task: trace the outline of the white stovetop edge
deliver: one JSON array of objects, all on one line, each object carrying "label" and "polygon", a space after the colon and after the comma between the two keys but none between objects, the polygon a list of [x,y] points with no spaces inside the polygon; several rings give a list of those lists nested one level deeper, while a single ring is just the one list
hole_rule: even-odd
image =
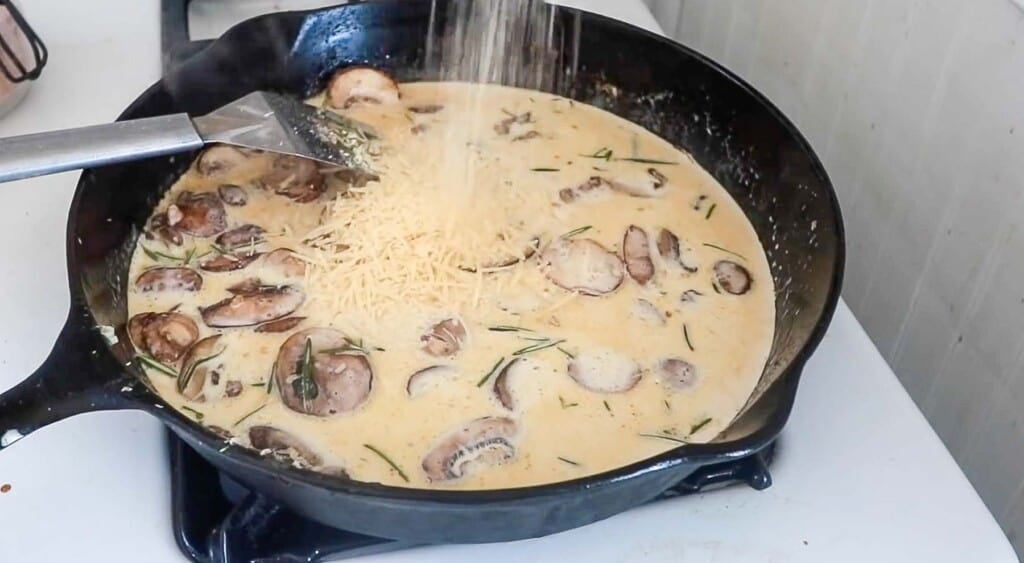
[{"label": "white stovetop edge", "polygon": [[[486,546],[446,546],[364,558],[365,563],[419,561],[474,562],[581,560],[592,562],[634,561],[855,562],[867,561],[1012,563],[1017,560],[998,526],[845,305],[841,304],[829,333],[808,365],[772,471],[775,485],[760,493],[741,487],[659,503],[584,528],[542,539]],[[11,483],[11,491],[0,495],[0,561],[92,562],[143,561],[156,563],[184,561],[171,536],[167,466],[162,426],[145,414],[124,412],[83,415],[41,430],[0,454],[0,484]],[[0,136],[111,120],[159,75],[158,0],[110,0],[70,3],[59,0],[21,2],[28,17],[51,49],[50,64],[22,106],[0,122]],[[42,361],[56,337],[67,309],[63,241],[66,216],[77,172],[0,185],[0,240],[6,241],[0,263],[0,287],[7,299],[0,300],[0,344],[0,390],[14,385]],[[653,29],[657,26],[640,0],[566,0],[562,1]]]}]

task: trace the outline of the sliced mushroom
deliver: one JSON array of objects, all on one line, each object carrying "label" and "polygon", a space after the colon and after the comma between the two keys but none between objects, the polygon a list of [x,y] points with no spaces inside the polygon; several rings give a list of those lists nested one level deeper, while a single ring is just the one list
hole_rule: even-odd
[{"label": "sliced mushroom", "polygon": [[305,294],[299,287],[287,286],[267,286],[254,293],[236,295],[199,310],[204,322],[209,326],[215,328],[243,327],[255,325],[279,319],[288,316],[300,307],[305,300]]},{"label": "sliced mushroom", "polygon": [[301,323],[306,317],[287,317],[259,325],[254,331],[258,333],[282,333],[290,331]]},{"label": "sliced mushroom", "polygon": [[288,155],[280,155],[274,159],[270,169],[267,173],[260,177],[259,182],[263,187],[299,203],[307,203],[315,200],[326,190],[326,184],[314,161]]},{"label": "sliced mushroom", "polygon": [[218,194],[225,204],[233,206],[242,206],[246,205],[248,201],[248,197],[245,191],[242,187],[232,184],[223,184],[217,188]]},{"label": "sliced mushroom", "polygon": [[211,237],[225,230],[226,226],[226,213],[222,202],[217,195],[210,193],[196,193],[185,191],[178,196],[176,204],[182,215],[182,219],[173,226],[176,230],[199,237]]},{"label": "sliced mushroom", "polygon": [[260,257],[260,253],[239,255],[232,253],[220,254],[215,257],[200,263],[199,266],[202,270],[215,273],[221,273],[235,271],[243,269],[247,267],[258,258]]},{"label": "sliced mushroom", "polygon": [[225,396],[230,397],[236,397],[242,393],[243,387],[241,381],[235,380],[228,380],[225,385]]},{"label": "sliced mushroom", "polygon": [[172,245],[179,246],[183,244],[183,238],[181,232],[170,226],[167,212],[154,214],[150,220],[149,230],[147,232],[147,238],[152,239],[154,233],[167,243]]},{"label": "sliced mushroom", "polygon": [[579,385],[591,391],[602,393],[622,393],[630,390],[639,383],[642,373],[640,366],[632,359],[614,350],[602,347],[587,350],[579,353],[569,362],[568,371],[569,376]]},{"label": "sliced mushroom", "polygon": [[201,289],[203,284],[202,276],[190,268],[180,267],[157,267],[145,271],[137,277],[135,284],[136,289],[143,292],[186,291],[197,291]]},{"label": "sliced mushroom", "polygon": [[[372,389],[373,373],[367,358],[359,354],[343,352],[349,343],[341,332],[326,328],[312,328],[295,333],[282,344],[275,363],[276,383],[284,404],[294,411],[321,417],[326,417],[354,410],[363,404],[368,398]],[[312,380],[303,380],[307,338],[310,344],[312,365],[307,367]]]},{"label": "sliced mushroom", "polygon": [[434,104],[425,104],[423,105],[411,106],[407,108],[410,112],[418,114],[431,114],[440,112],[444,109],[444,105]]},{"label": "sliced mushroom", "polygon": [[427,332],[421,336],[421,349],[426,353],[434,357],[453,356],[460,350],[467,336],[466,330],[462,323],[456,319],[446,319],[437,323]]},{"label": "sliced mushroom", "polygon": [[511,386],[513,378],[518,378],[520,374],[528,370],[525,358],[519,357],[509,362],[499,373],[494,381],[493,389],[495,396],[498,400],[507,410],[515,410],[516,403]]},{"label": "sliced mushroom", "polygon": [[654,277],[654,265],[651,259],[649,242],[647,233],[641,228],[630,224],[623,239],[623,256],[627,271],[631,277],[640,285],[645,285]]},{"label": "sliced mushroom", "polygon": [[666,320],[664,316],[661,312],[654,304],[647,300],[643,299],[639,299],[635,302],[633,310],[634,315],[650,325],[661,326],[665,324]]},{"label": "sliced mushroom", "polygon": [[264,229],[258,225],[252,224],[246,224],[221,233],[215,240],[216,244],[227,250],[233,250],[242,247],[251,247],[263,242]]},{"label": "sliced mushroom", "polygon": [[442,365],[436,365],[424,368],[416,372],[409,378],[406,386],[407,394],[411,397],[416,397],[430,389],[435,387],[442,381],[446,380],[458,372],[453,367]]},{"label": "sliced mushroom", "polygon": [[585,182],[577,186],[560,190],[559,195],[560,199],[565,203],[571,203],[580,200],[589,199],[593,199],[602,194],[606,193],[607,189],[611,187],[610,183],[602,177],[595,176],[590,178]]},{"label": "sliced mushroom", "polygon": [[310,447],[290,433],[271,426],[262,425],[249,428],[249,441],[253,448],[261,451],[270,449],[273,453],[297,456],[311,466],[319,466],[323,460]]},{"label": "sliced mushroom", "polygon": [[646,198],[657,197],[664,193],[667,182],[667,178],[657,170],[653,168],[648,168],[643,176],[626,179],[616,179],[609,182],[612,189],[635,197],[642,197]]},{"label": "sliced mushroom", "polygon": [[591,296],[603,295],[614,291],[622,284],[625,274],[625,269],[621,260],[613,253],[609,251],[599,243],[591,239],[575,239],[569,240],[559,239],[549,245],[539,257],[541,270],[550,281],[564,289]]},{"label": "sliced mushroom", "polygon": [[422,467],[429,480],[434,482],[456,480],[484,468],[505,463],[513,459],[516,454],[515,441],[518,430],[514,420],[503,417],[484,417],[473,420],[443,438],[423,459]]},{"label": "sliced mushroom", "polygon": [[295,256],[294,252],[289,249],[281,248],[270,252],[264,257],[264,265],[277,269],[288,277],[300,277],[304,275],[306,270],[306,262]]},{"label": "sliced mushroom", "polygon": [[339,109],[346,109],[358,103],[365,103],[384,104],[397,103],[400,99],[400,93],[398,84],[392,77],[385,73],[375,69],[364,67],[350,67],[336,72],[330,80],[327,90],[327,101],[331,107]]},{"label": "sliced mushroom", "polygon": [[259,278],[249,277],[226,288],[227,291],[233,295],[254,295],[266,289],[276,287],[274,286],[266,286]]},{"label": "sliced mushroom", "polygon": [[678,237],[670,230],[663,228],[660,231],[656,242],[659,254],[666,263],[679,265],[684,270],[689,273],[696,273],[698,268],[687,263],[682,254]]},{"label": "sliced mushroom", "polygon": [[177,313],[168,313],[142,313],[131,318],[128,324],[129,335],[134,345],[140,350],[165,363],[175,363],[198,338],[199,332],[197,325],[187,316]]},{"label": "sliced mushroom", "polygon": [[735,262],[727,260],[723,260],[716,263],[714,267],[714,280],[720,288],[729,293],[735,295],[741,295],[746,293],[751,289],[752,283],[752,279],[749,272],[746,268]]},{"label": "sliced mushroom", "polygon": [[183,359],[182,366],[178,381],[178,391],[189,400],[198,401],[205,400],[204,393],[207,379],[210,375],[217,379],[224,365],[213,362],[225,349],[218,343],[221,335],[216,334],[200,340],[190,347]]},{"label": "sliced mushroom", "polygon": [[203,151],[197,160],[196,169],[200,175],[208,177],[216,177],[225,175],[236,169],[244,163],[248,159],[248,155],[244,152],[234,147],[226,145],[213,145]]},{"label": "sliced mushroom", "polygon": [[[480,269],[488,271],[493,271],[513,266],[531,258],[535,255],[540,245],[540,240],[537,238],[532,238],[524,247],[521,255],[515,256],[510,256],[481,264]],[[473,273],[477,273],[477,267],[459,266],[461,270]]]},{"label": "sliced mushroom", "polygon": [[667,386],[676,391],[683,391],[693,388],[698,383],[698,375],[695,366],[691,363],[685,360],[677,358],[669,358],[661,361],[658,366],[660,378]]}]

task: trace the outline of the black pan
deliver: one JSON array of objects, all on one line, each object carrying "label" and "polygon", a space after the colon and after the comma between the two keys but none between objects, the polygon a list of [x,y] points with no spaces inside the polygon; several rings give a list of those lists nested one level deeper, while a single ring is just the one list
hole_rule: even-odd
[{"label": "black pan", "polygon": [[[138,409],[157,417],[207,460],[229,475],[314,520],[364,534],[427,543],[508,541],[551,534],[612,516],[650,500],[702,466],[756,453],[779,435],[790,413],[803,366],[822,338],[838,300],[844,264],[844,238],[840,210],[829,179],[808,143],[775,106],[737,77],[701,55],[661,37],[604,17],[560,9],[555,20],[560,29],[579,31],[578,61],[567,50],[565,81],[556,92],[604,108],[648,128],[687,151],[728,189],[750,218],[768,254],[778,290],[776,338],[765,373],[748,407],[730,428],[708,444],[688,445],[607,473],[545,486],[480,492],[406,489],[340,479],[288,466],[243,447],[231,446],[201,425],[171,409],[148,385],[135,365],[124,327],[128,260],[141,229],[155,203],[195,155],[153,159],[83,172],[70,211],[66,242],[72,310],[48,360],[24,382],[0,396],[0,448],[54,421],[95,410]],[[267,15],[236,26],[141,95],[120,117],[126,119],[181,112],[203,114],[252,90],[263,89],[305,96],[320,90],[331,70],[352,63],[370,64],[392,72],[402,81],[431,77],[422,63],[431,10],[430,1],[395,0],[352,4],[324,10]],[[113,327],[120,340],[110,345],[102,327]]]}]

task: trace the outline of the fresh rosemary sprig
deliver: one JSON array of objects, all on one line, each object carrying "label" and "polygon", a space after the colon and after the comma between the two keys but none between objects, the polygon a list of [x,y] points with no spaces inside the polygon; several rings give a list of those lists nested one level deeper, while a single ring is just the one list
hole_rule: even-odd
[{"label": "fresh rosemary sprig", "polygon": [[580,466],[581,464],[572,460],[562,457],[559,456],[557,459],[563,462],[573,466]]},{"label": "fresh rosemary sprig", "polygon": [[407,476],[401,468],[385,454],[377,448],[369,444],[364,444],[364,447],[376,454],[395,470],[398,474],[405,482],[410,482]]},{"label": "fresh rosemary sprig", "polygon": [[565,341],[565,339],[560,339],[562,340],[552,341],[548,340],[544,342],[540,342],[536,344],[523,348],[512,353],[512,355],[519,356],[539,351],[557,346]]},{"label": "fresh rosemary sprig", "polygon": [[264,403],[252,411],[242,417],[238,420],[232,425],[233,427],[237,426],[246,420],[260,411],[267,406],[267,403]]},{"label": "fresh rosemary sprig", "polygon": [[703,247],[704,246],[711,248],[733,255],[742,259],[747,260],[744,256],[740,254],[720,246],[714,244],[708,243],[703,243]]},{"label": "fresh rosemary sprig", "polygon": [[499,368],[505,361],[505,357],[501,357],[494,365],[488,373],[478,382],[477,386],[481,387],[496,373]]},{"label": "fresh rosemary sprig", "polygon": [[684,322],[683,327],[684,338],[688,347],[691,351],[695,351],[695,347],[692,343],[689,333],[687,324]]},{"label": "fresh rosemary sprig", "polygon": [[681,444],[689,444],[686,441],[670,436],[659,434],[646,434],[642,433],[638,435],[643,437],[654,438],[665,440]]},{"label": "fresh rosemary sprig", "polygon": [[172,368],[147,355],[141,353],[136,355],[136,358],[144,365],[171,377],[178,377],[178,372]]}]

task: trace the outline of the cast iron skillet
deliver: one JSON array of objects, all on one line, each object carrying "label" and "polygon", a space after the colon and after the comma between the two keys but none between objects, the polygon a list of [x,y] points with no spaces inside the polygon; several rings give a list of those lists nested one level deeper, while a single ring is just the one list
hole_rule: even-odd
[{"label": "cast iron skillet", "polygon": [[[140,230],[158,199],[195,155],[162,158],[84,171],[70,210],[67,240],[71,311],[50,356],[27,380],[0,396],[0,448],[54,421],[94,410],[138,409],[156,416],[211,463],[246,485],[317,521],[368,535],[428,543],[508,541],[551,534],[612,516],[652,499],[701,466],[755,453],[779,434],[788,418],[802,369],[826,330],[838,299],[844,264],[843,226],[837,200],[822,165],[798,130],[767,100],[735,76],[703,56],[666,39],[613,20],[563,9],[556,19],[560,29],[579,30],[578,60],[569,64],[559,93],[609,110],[646,127],[689,152],[727,188],[750,217],[769,256],[778,293],[777,334],[769,362],[752,401],[733,425],[709,444],[685,446],[604,474],[549,485],[496,491],[413,490],[339,479],[287,466],[243,447],[229,446],[215,434],[173,410],[151,390],[134,363],[124,327],[128,261]],[[201,115],[254,89],[268,89],[304,96],[320,90],[332,70],[352,63],[370,64],[388,70],[404,81],[430,76],[422,63],[430,13],[430,1],[384,0],[315,11],[272,14],[241,23],[140,96],[121,116],[122,120],[184,111]],[[110,345],[101,327],[114,327],[119,342]]]}]

